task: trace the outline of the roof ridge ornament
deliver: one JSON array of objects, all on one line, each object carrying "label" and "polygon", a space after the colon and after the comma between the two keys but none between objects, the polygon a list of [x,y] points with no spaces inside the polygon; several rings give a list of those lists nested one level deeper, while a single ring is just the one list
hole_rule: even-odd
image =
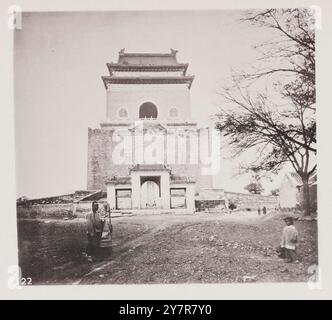
[{"label": "roof ridge ornament", "polygon": [[176,55],[178,51],[179,50],[176,50],[172,48],[171,49],[170,47],[171,55],[176,56]]}]

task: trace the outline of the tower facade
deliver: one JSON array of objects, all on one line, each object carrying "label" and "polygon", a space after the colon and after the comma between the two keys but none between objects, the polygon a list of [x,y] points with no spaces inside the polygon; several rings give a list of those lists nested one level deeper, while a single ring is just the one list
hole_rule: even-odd
[{"label": "tower facade", "polygon": [[202,162],[200,156],[202,148],[210,148],[209,132],[198,128],[196,122],[192,119],[190,101],[190,88],[195,77],[187,74],[188,63],[177,62],[176,50],[171,49],[170,53],[126,53],[123,48],[119,53],[118,62],[107,64],[109,75],[102,78],[106,91],[106,117],[98,129],[89,129],[88,140],[88,179],[87,186],[89,190],[106,190],[110,208],[120,210],[145,210],[154,209],[154,211],[169,210],[184,210],[189,213],[195,209],[195,197],[202,188],[212,188],[212,177],[201,173]]}]

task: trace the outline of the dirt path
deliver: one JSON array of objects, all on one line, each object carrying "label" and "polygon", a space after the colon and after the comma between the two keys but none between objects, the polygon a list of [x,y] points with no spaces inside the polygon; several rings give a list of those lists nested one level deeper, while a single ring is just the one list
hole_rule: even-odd
[{"label": "dirt path", "polygon": [[[74,284],[111,283],[189,283],[241,282],[262,281],[268,282],[283,281],[308,281],[307,268],[315,263],[315,256],[308,255],[306,245],[312,246],[312,242],[302,245],[303,262],[297,265],[288,265],[278,259],[274,252],[274,247],[279,243],[280,231],[283,225],[282,219],[276,214],[261,216],[254,214],[240,213],[229,215],[211,215],[206,214],[191,216],[141,216],[121,218],[122,223],[129,223],[144,224],[146,229],[144,233],[134,239],[122,242],[114,251],[109,261],[97,265]],[[307,233],[304,242],[314,241],[310,229]]]},{"label": "dirt path", "polygon": [[78,219],[70,221],[20,221],[19,228],[20,235],[19,252],[20,264],[24,276],[33,278],[34,284],[137,284],[160,283],[221,283],[259,281],[265,282],[308,281],[308,268],[317,263],[317,223],[308,221],[296,221],[300,236],[299,254],[303,262],[297,265],[289,265],[277,259],[274,249],[279,243],[281,231],[284,226],[281,214],[269,213],[266,217],[253,212],[239,212],[230,214],[160,215],[128,216],[114,217],[112,223],[114,228],[112,252],[99,262],[90,263],[82,256],[86,243],[85,221]]},{"label": "dirt path", "polygon": [[[212,221],[239,222],[254,222],[259,223],[273,218],[276,214],[271,214],[267,216],[259,216],[255,213],[240,212],[226,215],[214,214],[216,215],[210,214],[184,215],[170,215],[166,216],[154,215],[135,216],[125,217],[118,217],[118,221],[144,224],[145,230],[141,235],[134,239],[124,242],[112,250],[112,256],[116,256],[116,260],[121,260],[121,256],[129,251],[132,251],[141,246],[147,245],[153,240],[154,236],[158,231],[162,231],[173,225],[184,223],[185,225],[177,230],[180,232],[184,229],[194,225],[200,222],[208,221]],[[87,278],[91,276],[95,273],[101,272],[107,268],[112,268],[112,264],[117,262],[113,260],[110,261],[99,263],[92,268],[92,270],[85,274],[80,280],[73,282],[73,284],[80,284]]]},{"label": "dirt path", "polygon": [[121,256],[125,254],[129,250],[134,250],[141,246],[147,245],[150,240],[153,239],[153,235],[159,230],[163,230],[163,226],[159,227],[156,225],[145,224],[145,231],[141,235],[134,239],[124,242],[118,246],[112,249],[112,253],[109,261],[100,263],[93,267],[92,270],[87,273],[79,280],[74,282],[73,284],[79,284],[85,281],[84,279],[98,272],[102,272],[106,268],[112,268],[112,266],[116,261],[111,258],[115,256],[117,260],[121,260]]}]

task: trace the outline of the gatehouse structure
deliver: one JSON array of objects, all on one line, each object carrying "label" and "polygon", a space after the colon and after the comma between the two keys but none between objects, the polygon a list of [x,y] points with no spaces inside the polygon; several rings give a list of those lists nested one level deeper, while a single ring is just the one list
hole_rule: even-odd
[{"label": "gatehouse structure", "polygon": [[107,64],[109,75],[102,77],[106,92],[106,118],[97,129],[88,129],[88,176],[87,186],[88,190],[107,190],[107,198],[111,209],[141,212],[166,212],[170,211],[192,213],[195,209],[195,198],[205,189],[212,188],[212,174],[204,174],[203,166],[208,164],[202,160],[202,156],[208,158],[211,147],[209,130],[198,127],[191,114],[190,90],[195,77],[187,74],[188,63],[177,62],[177,51],[172,49],[169,53],[127,53],[124,49],[119,52],[118,62]]}]

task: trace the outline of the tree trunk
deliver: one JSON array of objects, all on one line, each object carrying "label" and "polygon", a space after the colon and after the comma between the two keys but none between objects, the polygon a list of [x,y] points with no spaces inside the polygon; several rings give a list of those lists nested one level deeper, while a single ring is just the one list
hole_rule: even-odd
[{"label": "tree trunk", "polygon": [[311,213],[311,207],[310,196],[309,179],[308,177],[302,177],[303,187],[303,204],[304,214],[305,216],[309,216]]}]

